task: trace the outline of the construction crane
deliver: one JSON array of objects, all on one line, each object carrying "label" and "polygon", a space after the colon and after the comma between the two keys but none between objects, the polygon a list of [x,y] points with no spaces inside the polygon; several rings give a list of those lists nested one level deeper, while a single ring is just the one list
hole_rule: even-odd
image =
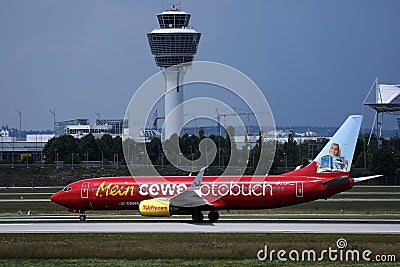
[{"label": "construction crane", "polygon": [[[248,121],[247,126],[247,127],[251,126],[249,124],[250,117],[251,115],[260,114],[265,114],[268,112],[250,112],[232,113],[227,113],[223,114],[219,113],[218,109],[216,108],[215,107],[216,114],[216,118],[218,122],[219,131],[219,135],[221,135],[221,124],[220,120],[222,116],[223,118],[223,124],[225,127],[225,123],[226,117],[231,116],[246,116]],[[246,130],[248,134],[249,132],[249,128],[247,128]],[[235,111],[235,108],[232,109]]]},{"label": "construction crane", "polygon": [[158,111],[156,110],[153,115],[153,123],[152,125],[154,129],[159,129],[157,128],[158,124],[158,120],[161,119],[165,119],[165,116],[158,116]]}]

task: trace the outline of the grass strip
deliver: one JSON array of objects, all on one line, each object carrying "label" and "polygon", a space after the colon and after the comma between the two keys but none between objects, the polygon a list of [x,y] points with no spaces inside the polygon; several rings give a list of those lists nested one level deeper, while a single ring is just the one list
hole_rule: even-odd
[{"label": "grass strip", "polygon": [[266,263],[255,259],[251,260],[248,259],[244,260],[186,260],[177,259],[167,260],[162,259],[144,260],[109,259],[37,259],[29,260],[13,259],[1,260],[0,258],[0,266],[17,267],[36,267],[59,266],[78,266],[101,267],[103,266],[140,267],[181,266],[190,267],[202,267],[206,266],[215,267],[241,267],[246,266],[261,267],[269,266],[273,267],[278,266],[327,266],[331,267],[346,266],[362,267],[367,266],[396,266],[396,263],[377,263],[353,262],[346,264],[339,262],[313,262],[285,262],[275,261]]},{"label": "grass strip", "polygon": [[347,240],[347,249],[356,249],[362,251],[367,249],[372,251],[374,255],[395,255],[396,259],[400,259],[400,253],[398,249],[400,244],[400,235],[356,234],[274,234],[264,233],[260,234],[250,233],[202,233],[198,234],[186,233],[104,233],[100,234],[0,234],[0,259],[124,259],[132,260],[143,259],[160,259],[169,260],[173,259],[192,260],[234,260],[257,259],[257,252],[268,244],[269,251],[273,249],[277,251],[282,249],[288,252],[294,249],[298,251],[309,250],[322,251],[330,248],[337,249],[337,240],[343,238]]}]

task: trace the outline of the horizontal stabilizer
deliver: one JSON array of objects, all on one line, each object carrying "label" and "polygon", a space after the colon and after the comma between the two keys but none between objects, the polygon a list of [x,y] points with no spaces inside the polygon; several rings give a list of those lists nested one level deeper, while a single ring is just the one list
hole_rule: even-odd
[{"label": "horizontal stabilizer", "polygon": [[351,183],[348,176],[342,176],[337,178],[324,182],[324,185],[327,187],[329,187],[343,185]]},{"label": "horizontal stabilizer", "polygon": [[378,178],[378,177],[382,177],[384,175],[374,175],[372,176],[367,176],[363,177],[353,178],[354,179],[354,183],[356,183],[364,181],[371,179]]}]

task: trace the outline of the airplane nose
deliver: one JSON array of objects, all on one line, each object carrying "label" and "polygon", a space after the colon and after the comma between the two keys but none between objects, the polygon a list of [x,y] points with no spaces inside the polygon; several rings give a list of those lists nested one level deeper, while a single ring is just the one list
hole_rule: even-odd
[{"label": "airplane nose", "polygon": [[58,193],[53,194],[50,198],[52,202],[59,204],[60,204],[61,200],[61,196],[60,192],[56,192]]}]

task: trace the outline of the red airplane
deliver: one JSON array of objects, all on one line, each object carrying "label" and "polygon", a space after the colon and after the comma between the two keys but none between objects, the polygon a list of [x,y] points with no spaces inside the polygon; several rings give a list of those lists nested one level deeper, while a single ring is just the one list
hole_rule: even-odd
[{"label": "red airplane", "polygon": [[283,207],[307,202],[319,199],[326,199],[335,194],[351,189],[355,183],[380,176],[379,175],[355,178],[349,178],[351,164],[362,119],[361,115],[351,115],[344,123],[312,162],[305,167],[277,176],[204,176],[204,167],[195,178],[188,176],[138,177],[113,177],[86,179],[69,184],[62,190],[51,196],[51,201],[68,208],[70,212],[80,213],[80,221],[86,220],[85,210],[138,210],[142,216],[153,216],[192,215],[193,221],[198,222],[202,221],[204,217],[202,212],[206,211],[211,222],[219,220],[219,210],[250,209],[266,209]]}]

